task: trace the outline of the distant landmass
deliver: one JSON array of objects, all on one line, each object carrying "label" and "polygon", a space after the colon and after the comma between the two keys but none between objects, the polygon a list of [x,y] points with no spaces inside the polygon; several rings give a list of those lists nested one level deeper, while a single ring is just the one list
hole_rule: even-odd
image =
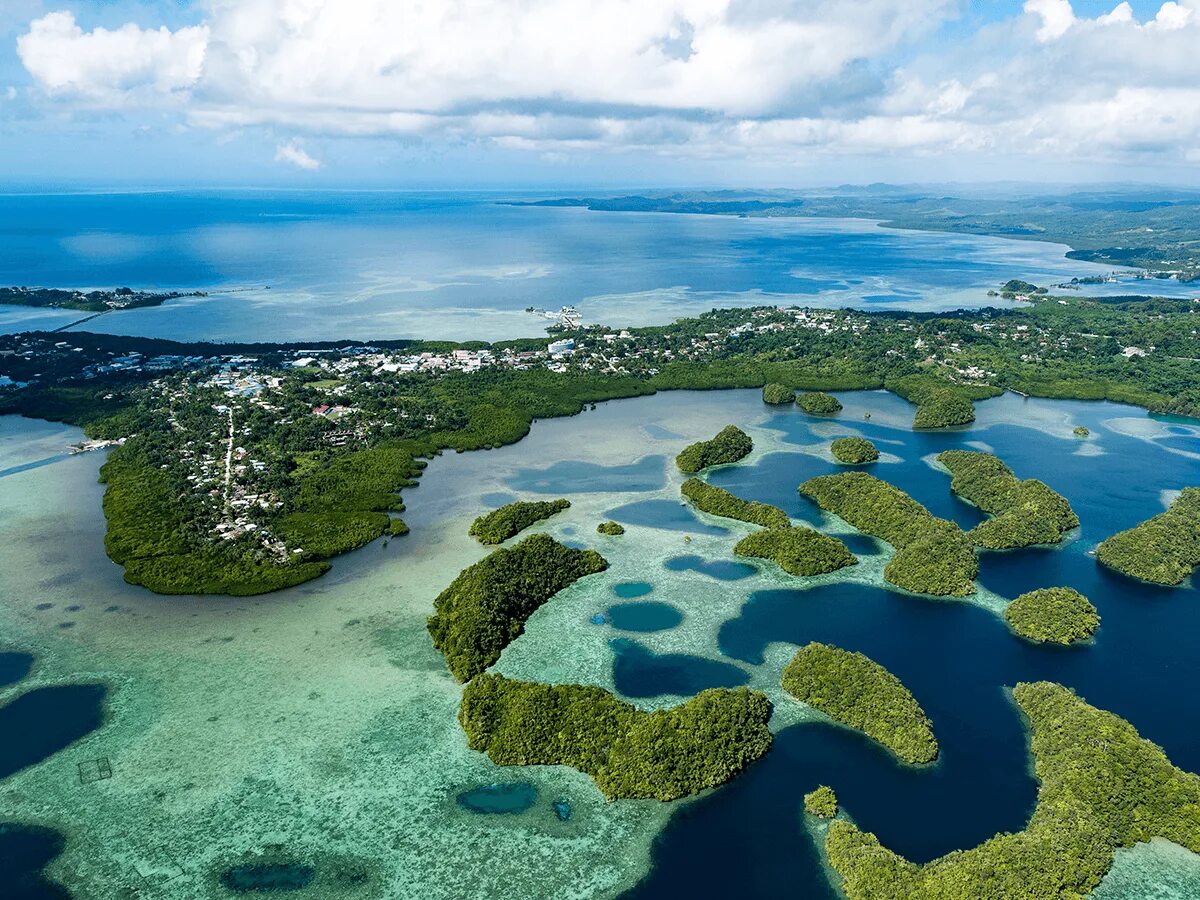
[{"label": "distant landmass", "polygon": [[997,196],[976,191],[964,196],[951,196],[925,188],[875,185],[865,187],[783,192],[684,192],[618,196],[509,201],[508,206],[580,207],[598,211],[628,211],[776,217],[845,217],[879,219],[885,227],[1031,239],[1070,245],[1067,257],[1084,261],[1145,269],[1148,276],[1200,282],[1200,249],[1193,238],[1200,230],[1200,193],[1164,189],[1140,191],[1120,188],[1062,194]]},{"label": "distant landmass", "polygon": [[186,296],[205,296],[204,292],[166,292],[136,291],[125,286],[109,290],[92,290],[88,291],[67,289],[14,286],[10,287],[0,287],[0,304],[94,312],[156,306],[168,300]]}]

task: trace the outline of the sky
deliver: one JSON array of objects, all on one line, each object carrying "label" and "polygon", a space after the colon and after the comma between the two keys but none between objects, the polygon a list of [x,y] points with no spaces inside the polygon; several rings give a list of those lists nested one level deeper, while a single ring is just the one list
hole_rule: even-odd
[{"label": "sky", "polygon": [[0,0],[0,185],[13,189],[59,184],[440,188],[660,186],[799,187],[842,183],[983,181],[1124,182],[1200,185],[1200,0],[1113,3],[1087,0],[474,0]]}]

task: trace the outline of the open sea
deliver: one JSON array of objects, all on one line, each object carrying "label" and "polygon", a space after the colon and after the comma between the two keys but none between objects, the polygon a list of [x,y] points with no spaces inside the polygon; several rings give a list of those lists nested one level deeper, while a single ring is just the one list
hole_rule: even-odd
[{"label": "open sea", "polygon": [[[1105,266],[1068,260],[1061,244],[885,229],[870,221],[838,219],[772,219],[505,206],[507,195],[276,191],[0,195],[0,284],[76,288],[131,288],[213,292],[208,297],[174,300],[160,307],[104,315],[85,324],[88,330],[166,338],[267,341],[357,338],[499,339],[539,334],[546,322],[523,310],[576,305],[587,322],[621,326],[665,323],[712,308],[769,304],[934,309],[988,305],[987,291],[1014,277],[1042,284],[1111,271]],[[61,327],[81,318],[79,313],[0,307],[0,331]],[[1153,293],[1193,297],[1195,285],[1129,279],[1088,289],[1095,293]]]}]

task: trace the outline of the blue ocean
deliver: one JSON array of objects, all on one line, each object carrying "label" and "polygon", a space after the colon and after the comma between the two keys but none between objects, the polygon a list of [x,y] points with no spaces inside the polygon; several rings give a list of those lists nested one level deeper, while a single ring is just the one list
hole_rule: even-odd
[{"label": "blue ocean", "polygon": [[[1063,245],[888,229],[864,220],[751,218],[504,206],[511,195],[280,191],[160,192],[156,193],[0,195],[0,284],[48,287],[165,289],[210,292],[204,297],[175,300],[160,307],[109,314],[87,322],[87,330],[187,340],[285,340],[397,338],[494,339],[540,334],[547,321],[524,310],[577,306],[586,322],[619,326],[659,324],[716,307],[786,304],[927,310],[988,305],[987,291],[1014,277],[1042,284],[1110,271],[1105,267],[1066,259]],[[7,332],[61,327],[81,318],[74,312],[7,307],[0,310],[0,329]],[[1177,282],[1129,280],[1095,289],[1116,292],[1195,293]]]}]

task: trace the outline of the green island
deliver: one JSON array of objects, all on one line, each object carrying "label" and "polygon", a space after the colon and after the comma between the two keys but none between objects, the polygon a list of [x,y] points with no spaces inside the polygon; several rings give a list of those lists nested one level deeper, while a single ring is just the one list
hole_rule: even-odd
[{"label": "green island", "polygon": [[712,515],[730,518],[770,528],[785,528],[789,526],[790,520],[786,513],[780,508],[757,501],[747,501],[726,490],[695,478],[688,478],[681,487],[681,493],[697,508]]},{"label": "green island", "polygon": [[888,389],[911,400],[932,390],[950,390],[976,403],[1009,388],[1036,397],[1113,400],[1160,413],[1200,415],[1200,335],[1191,301],[1149,297],[1090,297],[1053,293],[1030,295],[1027,306],[937,313],[871,312],[768,307],[719,310],[664,326],[630,329],[630,337],[610,345],[603,325],[569,330],[577,349],[564,361],[548,354],[549,336],[502,342],[377,341],[367,344],[330,341],[300,344],[194,343],[70,331],[0,335],[0,410],[82,426],[93,446],[112,445],[104,472],[109,550],[130,581],[164,593],[263,593],[314,579],[328,569],[328,560],[378,537],[403,533],[401,491],[415,484],[427,459],[441,452],[489,449],[519,441],[537,419],[580,414],[596,402],[669,390],[755,388],[774,382],[809,391]]},{"label": "green island", "polygon": [[764,403],[775,405],[792,404],[796,399],[794,391],[786,386],[777,382],[770,382],[763,386],[762,396]]},{"label": "green island", "polygon": [[613,521],[606,521],[600,523],[597,527],[597,533],[610,536],[619,536],[625,534],[625,529],[620,523]]},{"label": "green island", "polygon": [[1200,563],[1200,488],[1185,488],[1166,511],[1147,520],[1132,528],[1109,537],[1098,546],[1096,556],[1101,563],[1126,575],[1150,582],[1168,586],[1181,584]]},{"label": "green island", "polygon": [[937,596],[966,596],[974,592],[978,565],[971,542],[955,523],[935,517],[903,491],[864,472],[853,471],[812,478],[799,486],[800,493],[810,498],[823,510],[835,514],[860,531],[891,544],[898,551],[884,569],[884,579],[890,583],[909,591]]},{"label": "green island", "polygon": [[1031,641],[1066,645],[1091,637],[1099,627],[1100,618],[1094,605],[1081,593],[1067,586],[1033,590],[1018,596],[1004,609],[1004,618],[1013,632]]},{"label": "green island", "polygon": [[666,802],[726,783],[769,750],[773,737],[767,726],[772,710],[766,695],[745,688],[705,690],[677,707],[647,712],[621,700],[602,688],[575,684],[553,685],[521,681],[487,673],[474,677],[463,691],[459,717],[471,748],[485,753],[497,765],[567,765],[590,776],[607,799],[653,798]]},{"label": "green island", "polygon": [[711,466],[735,463],[747,456],[753,450],[753,443],[750,437],[734,425],[729,425],[724,428],[712,439],[691,444],[677,455],[676,462],[680,470],[688,474],[695,474]]},{"label": "green island", "polygon": [[842,410],[843,406],[837,398],[825,392],[815,391],[801,394],[795,401],[803,411],[811,415],[832,415]]},{"label": "green island", "polygon": [[915,429],[932,429],[959,426],[969,424],[975,420],[975,411],[972,402],[960,393],[951,389],[930,390],[919,401],[913,424]]},{"label": "green island", "polygon": [[874,462],[879,459],[879,451],[870,440],[860,437],[843,437],[833,440],[830,449],[832,454],[838,462],[849,465],[858,465]]},{"label": "green island", "polygon": [[137,291],[124,287],[107,290],[92,290],[86,291],[55,288],[12,287],[0,287],[0,304],[47,308],[55,308],[97,313],[109,311],[157,306],[169,300],[184,297],[196,297],[205,296],[204,292],[183,292]]},{"label": "green island", "polygon": [[449,670],[460,681],[467,681],[494,663],[505,647],[522,633],[526,620],[544,603],[557,593],[585,576],[604,571],[608,562],[596,551],[568,548],[546,534],[533,534],[509,548],[500,549],[462,571],[434,601],[435,614],[428,619],[428,629],[435,647],[445,656]]},{"label": "green island", "polygon": [[1034,769],[1039,782],[1037,805],[1024,832],[999,834],[975,848],[950,854],[918,866],[882,846],[876,837],[843,820],[832,823],[825,842],[829,863],[840,875],[848,900],[940,900],[969,897],[975,900],[1064,900],[1088,895],[1112,865],[1114,850],[1161,837],[1200,853],[1200,778],[1173,766],[1160,747],[1141,737],[1133,726],[1116,715],[1092,707],[1066,687],[1049,682],[1019,683],[1012,694],[1029,722]]},{"label": "green island", "polygon": [[773,561],[790,574],[797,576],[812,576],[829,573],[857,563],[857,559],[840,540],[803,526],[770,527],[742,538],[734,547],[735,554],[745,557],[761,558]]},{"label": "green island", "polygon": [[782,686],[790,695],[828,715],[836,721],[862,732],[884,746],[905,762],[916,765],[930,763],[937,758],[938,748],[931,724],[923,709],[903,683],[885,668],[863,654],[813,641],[799,650],[783,671]]},{"label": "green island", "polygon": [[990,515],[989,519],[967,532],[967,537],[977,546],[989,549],[1008,549],[1061,542],[1066,533],[1080,524],[1068,500],[1037,479],[1019,480],[1005,464],[992,454],[974,451],[950,450],[939,453],[937,460],[952,474],[951,490]]},{"label": "green island", "polygon": [[822,785],[811,792],[805,794],[804,799],[805,811],[809,814],[821,818],[834,818],[838,810],[838,803],[836,795],[832,788]]},{"label": "green island", "polygon": [[1076,426],[1073,430],[1073,435],[1076,437],[1085,438],[1090,436],[1090,430],[1085,426]]},{"label": "green island", "polygon": [[534,524],[569,508],[571,504],[566,498],[552,501],[518,501],[508,504],[475,519],[469,529],[469,535],[474,537],[481,543],[487,545],[499,544]]}]

